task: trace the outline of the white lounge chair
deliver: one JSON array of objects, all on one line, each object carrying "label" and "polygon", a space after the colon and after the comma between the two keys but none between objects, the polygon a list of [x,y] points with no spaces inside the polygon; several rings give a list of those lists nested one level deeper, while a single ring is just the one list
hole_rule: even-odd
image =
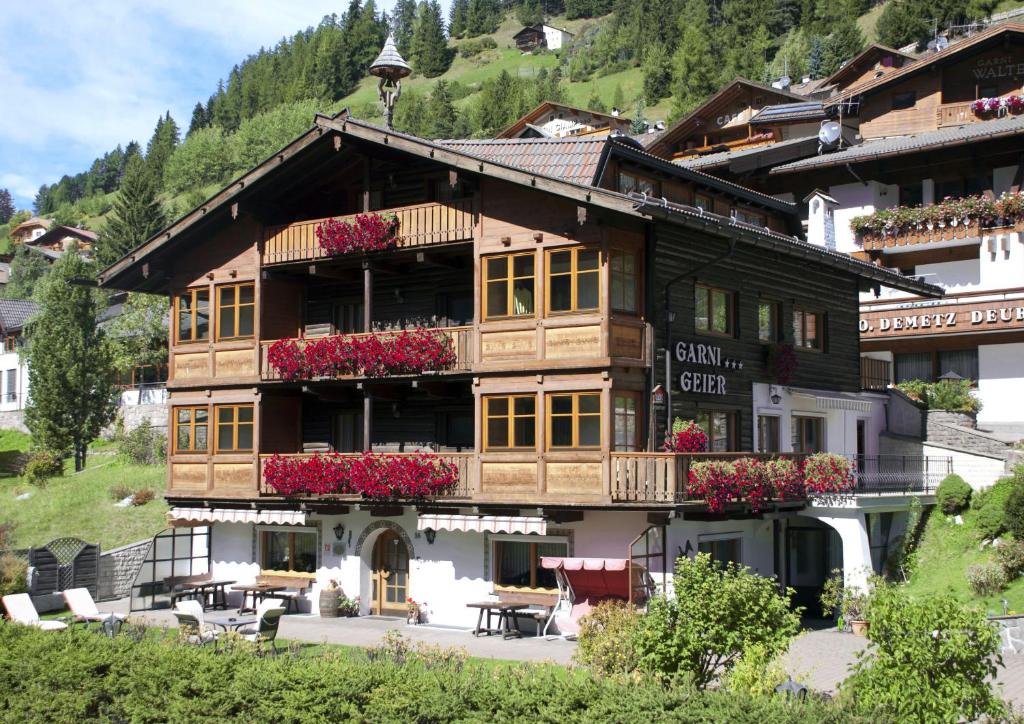
[{"label": "white lounge chair", "polygon": [[183,600],[177,602],[173,613],[178,621],[180,629],[187,634],[189,643],[200,645],[204,645],[217,642],[218,632],[211,626],[205,623],[202,604],[196,600]]},{"label": "white lounge chair", "polygon": [[50,631],[67,629],[67,624],[61,621],[51,620],[41,620],[28,593],[24,593],[3,596],[2,601],[8,616],[13,622],[25,625],[34,626],[41,629]]},{"label": "white lounge chair", "polygon": [[63,597],[76,622],[83,623],[101,623],[112,620],[122,621],[127,617],[123,614],[112,612],[100,612],[87,588],[77,588],[63,591]]}]

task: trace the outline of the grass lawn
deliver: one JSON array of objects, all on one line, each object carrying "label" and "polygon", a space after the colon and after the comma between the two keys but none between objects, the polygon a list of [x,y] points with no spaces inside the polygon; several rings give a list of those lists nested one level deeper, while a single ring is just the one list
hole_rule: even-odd
[{"label": "grass lawn", "polygon": [[[72,462],[67,460],[65,476],[52,479],[41,489],[30,485],[4,468],[7,477],[0,477],[0,521],[15,524],[10,544],[14,549],[43,545],[56,538],[66,536],[78,537],[90,543],[98,543],[106,550],[149,537],[166,527],[164,520],[167,507],[161,497],[165,487],[166,469],[164,465],[148,466],[128,464],[119,459],[112,444],[99,441],[90,451],[86,470],[74,475]],[[30,436],[11,430],[0,430],[0,467],[13,460],[30,446]],[[122,508],[116,507],[110,491],[115,486],[126,486],[133,491],[149,487],[155,494],[156,498],[143,506]],[[31,494],[28,499],[18,501],[17,496],[27,492]]]},{"label": "grass lawn", "polygon": [[878,40],[877,25],[878,21],[889,0],[874,6],[866,13],[857,19],[857,24],[864,35],[867,43],[872,43]]},{"label": "grass lawn", "polygon": [[956,523],[936,508],[929,519],[917,553],[917,563],[907,587],[908,592],[916,596],[926,596],[944,592],[951,593],[959,599],[982,606],[988,614],[999,615],[1003,613],[1002,599],[1007,599],[1010,611],[1024,612],[1024,576],[1013,581],[1002,593],[986,598],[975,596],[967,584],[966,571],[969,565],[991,561],[991,547],[980,549],[981,537],[975,525],[977,511],[968,510],[963,513],[963,526]]}]

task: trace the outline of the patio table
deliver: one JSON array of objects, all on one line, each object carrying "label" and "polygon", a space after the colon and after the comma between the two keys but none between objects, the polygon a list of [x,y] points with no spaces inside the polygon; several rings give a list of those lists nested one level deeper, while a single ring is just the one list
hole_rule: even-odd
[{"label": "patio table", "polygon": [[[232,587],[232,591],[238,591],[242,592],[243,596],[238,613],[255,612],[257,604],[267,598],[271,594],[287,590],[287,586],[282,585],[260,584],[241,585],[236,585]],[[252,607],[246,606],[246,601],[250,596],[252,599]]]},{"label": "patio table", "polygon": [[236,584],[236,580],[210,580],[195,583],[191,586],[199,595],[203,604],[204,610],[211,608],[223,610],[227,608],[227,602],[225,590],[226,586]]},{"label": "patio table", "polygon": [[226,631],[231,628],[237,631],[241,627],[253,625],[257,622],[256,616],[230,616],[226,614],[220,614],[204,617],[205,622],[218,626]]},{"label": "patio table", "polygon": [[[522,637],[522,632],[518,624],[517,614],[524,609],[528,609],[530,604],[524,603],[513,603],[498,601],[487,601],[483,602],[468,603],[466,607],[479,609],[477,625],[472,634],[478,637],[481,633],[485,633],[489,636],[493,634],[501,634],[503,639]],[[495,629],[492,625],[492,615],[496,612],[498,616],[498,625]],[[487,616],[487,624],[485,628],[482,624],[485,611]]]}]

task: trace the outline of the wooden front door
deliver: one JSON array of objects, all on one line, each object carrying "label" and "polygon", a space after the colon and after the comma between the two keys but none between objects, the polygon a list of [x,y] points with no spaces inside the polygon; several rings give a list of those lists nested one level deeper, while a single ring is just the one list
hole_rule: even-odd
[{"label": "wooden front door", "polygon": [[385,530],[379,537],[374,545],[372,579],[373,579],[372,606],[374,613],[382,615],[406,616],[407,607],[409,568],[409,555],[407,547],[394,530]]}]

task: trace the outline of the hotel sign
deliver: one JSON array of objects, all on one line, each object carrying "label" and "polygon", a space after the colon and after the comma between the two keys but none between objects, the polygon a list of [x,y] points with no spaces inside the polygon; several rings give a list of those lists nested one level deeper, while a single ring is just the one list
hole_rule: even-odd
[{"label": "hotel sign", "polygon": [[[743,361],[724,357],[720,346],[683,341],[675,343],[675,359],[683,365],[731,370],[743,369]],[[686,369],[678,376],[680,390],[685,393],[707,394],[720,396],[727,394],[727,382],[725,376],[715,371],[694,370]]]},{"label": "hotel sign", "polygon": [[1024,329],[1024,299],[996,301],[973,301],[969,298],[962,298],[954,303],[934,302],[911,303],[899,308],[873,311],[870,306],[862,307],[859,324],[861,339],[880,339],[898,337],[955,334]]}]

